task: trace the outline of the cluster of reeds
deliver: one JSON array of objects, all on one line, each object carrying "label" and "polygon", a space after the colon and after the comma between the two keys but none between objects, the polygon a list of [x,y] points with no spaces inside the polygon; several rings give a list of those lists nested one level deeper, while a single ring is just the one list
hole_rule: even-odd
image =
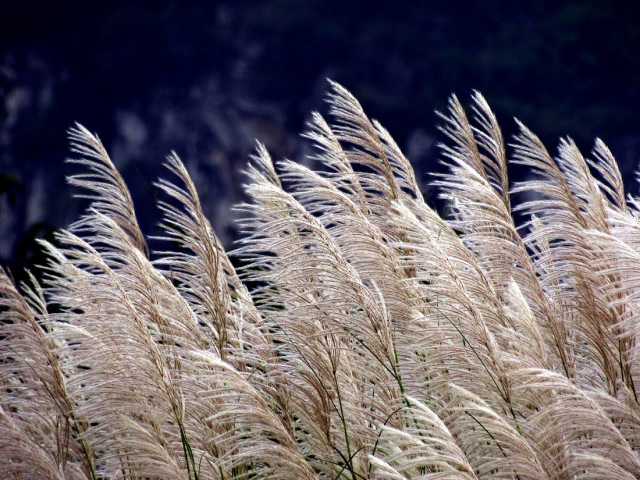
[{"label": "cluster of reeds", "polygon": [[[4,271],[0,277],[0,478],[77,479],[454,479],[631,479],[640,477],[640,410],[635,383],[639,377],[640,209],[637,198],[626,198],[615,160],[603,143],[597,140],[592,160],[585,159],[571,140],[562,140],[555,160],[534,134],[523,126],[512,147],[511,161],[528,166],[535,177],[509,191],[506,150],[497,121],[482,96],[474,94],[473,122],[453,96],[442,127],[450,142],[442,148],[449,169],[435,183],[451,207],[447,220],[426,205],[410,165],[386,130],[366,117],[357,100],[335,83],[329,96],[333,126],[315,113],[306,137],[315,143],[321,174],[288,160],[275,166],[260,145],[249,169],[242,242],[233,254],[245,262],[237,273],[203,214],[195,187],[175,154],[165,163],[175,179],[157,183],[168,201],[162,203],[164,239],[176,248],[150,257],[126,187],[99,140],[79,125],[69,135],[82,173],[70,178],[92,201],[89,211],[67,231],[59,232],[56,245],[42,242],[50,257],[45,280],[16,288]],[[535,191],[536,197],[512,207],[512,192]],[[511,216],[518,209],[531,221],[518,229]]]}]

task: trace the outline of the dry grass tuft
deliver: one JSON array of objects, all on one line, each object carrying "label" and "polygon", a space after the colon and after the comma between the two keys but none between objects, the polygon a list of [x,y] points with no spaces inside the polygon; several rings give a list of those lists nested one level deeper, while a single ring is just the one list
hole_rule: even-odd
[{"label": "dry grass tuft", "polygon": [[[175,153],[165,163],[174,180],[158,182],[164,194],[164,236],[177,250],[150,257],[125,185],[98,139],[79,125],[69,132],[82,172],[70,179],[93,201],[89,211],[68,231],[59,232],[56,245],[42,242],[49,254],[46,280],[17,289],[5,272],[0,272],[0,459],[2,478],[91,479],[315,479],[631,479],[640,477],[640,410],[635,383],[640,374],[639,326],[640,292],[640,201],[625,195],[615,159],[598,139],[591,160],[584,158],[572,140],[562,140],[555,159],[524,125],[514,142],[509,161],[525,165],[537,176],[509,190],[507,153],[497,121],[480,93],[473,95],[472,122],[454,96],[442,118],[448,144],[441,147],[449,171],[435,182],[452,209],[445,220],[426,205],[409,163],[383,126],[369,120],[354,97],[334,82],[329,96],[333,125],[315,113],[306,135],[316,146],[322,174],[288,161],[275,165],[260,144],[248,170],[250,204],[243,205],[245,238],[234,253],[246,262],[237,273],[202,212],[196,189]],[[537,191],[535,199],[512,206],[512,192]],[[532,220],[518,229],[511,216],[516,209]]]}]

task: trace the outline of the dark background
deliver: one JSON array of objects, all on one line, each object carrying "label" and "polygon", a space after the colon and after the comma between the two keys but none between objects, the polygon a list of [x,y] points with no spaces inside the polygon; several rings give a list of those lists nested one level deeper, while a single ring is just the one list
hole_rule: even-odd
[{"label": "dark background", "polygon": [[445,109],[448,96],[454,91],[467,104],[473,88],[482,92],[494,109],[507,137],[515,132],[513,117],[517,116],[554,150],[559,136],[570,135],[587,154],[598,135],[607,143],[618,160],[630,192],[636,193],[634,174],[640,155],[640,16],[634,2],[594,1],[495,1],[351,2],[269,0],[265,1],[127,2],[16,1],[0,3],[0,263],[19,277],[21,268],[41,261],[34,238],[51,238],[51,232],[72,222],[83,208],[63,179],[74,170],[62,160],[68,155],[66,131],[76,120],[99,134],[131,189],[142,226],[147,234],[155,233],[157,192],[151,183],[165,174],[161,161],[174,148],[191,171],[216,231],[228,247],[236,236],[231,206],[241,200],[242,173],[256,138],[267,145],[275,158],[287,157],[303,161],[310,148],[299,136],[312,109],[327,112],[323,101],[329,76],[356,94],[368,114],[387,127],[413,163],[419,180],[428,188],[429,173],[437,168],[437,142],[442,140],[433,111]]}]

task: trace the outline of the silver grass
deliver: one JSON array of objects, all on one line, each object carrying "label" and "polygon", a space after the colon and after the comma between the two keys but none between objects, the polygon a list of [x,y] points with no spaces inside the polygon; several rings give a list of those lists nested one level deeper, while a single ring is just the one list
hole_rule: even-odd
[{"label": "silver grass", "polygon": [[[173,179],[157,182],[162,194],[162,240],[173,249],[150,255],[127,188],[97,137],[78,124],[69,134],[80,172],[69,179],[92,202],[85,215],[52,243],[42,242],[49,258],[41,285],[34,279],[17,289],[6,272],[0,270],[0,471],[2,478],[92,479],[453,479],[628,479],[640,477],[640,409],[638,404],[640,287],[640,199],[626,195],[614,157],[600,139],[587,159],[570,139],[561,140],[556,157],[523,125],[511,148],[506,147],[498,123],[486,100],[475,91],[470,117],[454,95],[441,119],[447,141],[441,147],[447,171],[434,181],[450,212],[445,219],[426,204],[410,164],[384,127],[368,118],[358,102],[343,86],[330,82],[331,123],[315,112],[304,136],[313,143],[321,172],[288,161],[275,164],[260,143],[247,169],[249,202],[242,206],[244,239],[229,256],[204,216],[195,187],[177,154],[169,155],[166,165]],[[510,188],[507,163],[524,164],[535,176]],[[530,219],[522,227],[513,222],[514,210]],[[536,192],[524,203],[513,193]]]}]

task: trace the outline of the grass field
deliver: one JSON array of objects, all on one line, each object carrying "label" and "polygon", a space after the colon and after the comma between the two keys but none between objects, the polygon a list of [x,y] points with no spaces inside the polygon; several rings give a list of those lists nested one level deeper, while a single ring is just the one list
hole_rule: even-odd
[{"label": "grass field", "polygon": [[[155,242],[142,236],[127,189],[97,137],[78,125],[69,132],[78,174],[69,180],[93,201],[86,214],[52,244],[42,242],[49,255],[46,278],[17,288],[3,271],[0,276],[0,478],[59,479],[490,479],[640,479],[640,409],[634,381],[639,378],[640,218],[638,199],[626,197],[614,158],[604,144],[597,140],[589,161],[570,139],[562,140],[555,159],[525,126],[507,149],[493,114],[480,94],[475,94],[469,118],[454,96],[441,120],[448,140],[441,150],[449,171],[434,183],[449,206],[446,220],[425,203],[410,165],[384,127],[366,117],[357,101],[342,86],[330,84],[331,125],[315,113],[306,136],[316,146],[318,172],[289,161],[274,165],[266,150],[259,145],[247,171],[249,204],[242,205],[244,238],[232,255],[242,261],[232,263],[204,217],[193,182],[175,154],[166,161],[168,180],[161,180],[164,241],[173,251],[149,253]],[[529,167],[531,180],[509,187],[507,160]],[[521,212],[531,221],[517,228],[512,212]]]}]

